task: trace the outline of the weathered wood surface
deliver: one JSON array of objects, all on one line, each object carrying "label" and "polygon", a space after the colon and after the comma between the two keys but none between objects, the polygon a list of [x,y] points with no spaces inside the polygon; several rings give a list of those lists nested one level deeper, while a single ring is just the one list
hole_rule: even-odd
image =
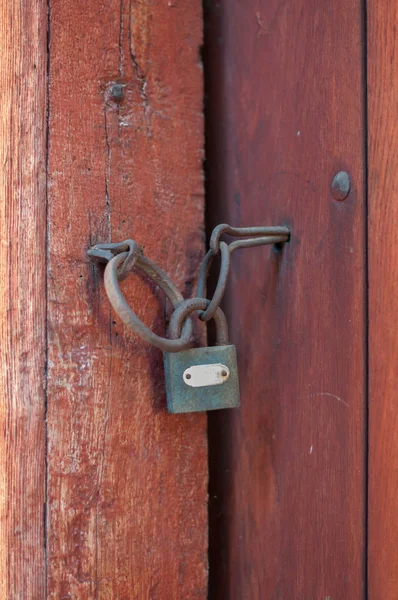
[{"label": "weathered wood surface", "polygon": [[0,237],[0,374],[0,598],[10,600],[42,597],[45,587],[44,509],[45,495],[45,398],[44,394],[46,310],[45,289],[46,184],[45,179],[46,151],[46,6],[38,0],[20,1],[1,0],[0,5]]},{"label": "weathered wood surface", "polygon": [[398,263],[396,226],[398,221],[397,191],[398,187],[398,174],[397,170],[398,146],[397,134],[398,120],[397,106],[398,98],[397,42],[398,8],[396,3],[390,0],[381,3],[371,0],[368,4],[368,114],[369,165],[368,188],[369,222],[369,545],[368,565],[370,600],[398,599],[398,500],[398,343],[397,327],[398,319]]},{"label": "weathered wood surface", "polygon": [[[361,45],[363,41],[361,2],[353,0],[330,3],[302,0],[259,2],[251,0],[234,3],[207,3],[206,61],[207,78],[207,157],[209,185],[209,216],[212,224],[225,221],[235,225],[289,225],[293,239],[279,255],[267,247],[241,251],[233,257],[231,283],[227,297],[231,337],[237,346],[241,385],[242,410],[210,415],[210,598],[255,600],[320,599],[347,600],[365,598],[365,421],[365,361],[366,357],[365,312],[364,91]],[[342,169],[349,170],[353,190],[343,203],[332,199],[329,187],[334,174]],[[393,216],[379,207],[388,205],[386,199],[379,197],[378,208],[386,219]],[[391,369],[394,359],[392,341],[384,350],[391,353]],[[388,296],[393,301],[391,285]]]},{"label": "weathered wood surface", "polygon": [[[202,71],[199,52],[202,33],[201,2],[160,2],[50,0],[49,268],[48,501],[48,580],[49,598],[133,600],[207,597],[207,459],[206,416],[200,415],[169,416],[165,412],[164,383],[161,353],[140,341],[112,315],[99,272],[88,263],[85,253],[90,244],[132,237],[145,246],[145,253],[163,267],[189,296],[203,248],[203,148]],[[145,322],[160,332],[164,326],[164,298],[135,276],[124,283],[126,296]],[[122,84],[123,99],[118,98],[120,90],[113,85]]]}]

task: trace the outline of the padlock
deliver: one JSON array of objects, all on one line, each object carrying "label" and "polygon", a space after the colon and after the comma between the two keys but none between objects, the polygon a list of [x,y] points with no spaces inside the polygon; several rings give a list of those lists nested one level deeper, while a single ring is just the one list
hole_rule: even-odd
[{"label": "padlock", "polygon": [[[174,352],[164,352],[164,362],[166,386],[167,405],[169,413],[186,413],[240,407],[239,382],[237,364],[236,350],[235,346],[228,343],[228,328],[224,313],[218,308],[214,316],[217,333],[217,345],[210,347],[200,347]],[[196,301],[196,310],[199,306],[203,310],[208,306],[209,302],[203,299],[196,298],[182,303],[174,312],[170,321],[169,336],[178,337],[181,324]]]},{"label": "padlock", "polygon": [[[104,277],[105,288],[113,308],[123,322],[147,342],[164,351],[164,357],[168,410],[172,413],[197,412],[218,409],[239,407],[239,384],[235,346],[228,343],[228,329],[225,317],[219,306],[226,288],[231,253],[238,248],[267,244],[284,244],[290,240],[290,231],[285,227],[261,227],[235,228],[223,223],[214,229],[210,241],[210,249],[201,266],[198,279],[198,297],[185,301],[182,295],[164,271],[143,254],[142,248],[133,240],[128,239],[123,242],[98,244],[87,250],[91,261],[107,264]],[[162,289],[174,308],[167,338],[158,335],[144,324],[131,308],[121,292],[119,282],[136,267]],[[204,322],[214,317],[217,327],[217,346],[205,347],[189,349],[192,341],[192,321],[188,315],[195,311],[201,311],[200,317]],[[211,301],[204,298],[207,278],[212,260],[219,251],[221,255],[220,275]],[[240,239],[228,244],[219,240],[222,233],[249,239]]]}]

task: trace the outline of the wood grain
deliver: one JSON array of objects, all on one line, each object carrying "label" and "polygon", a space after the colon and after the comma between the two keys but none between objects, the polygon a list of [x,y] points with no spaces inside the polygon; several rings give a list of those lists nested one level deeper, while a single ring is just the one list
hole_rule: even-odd
[{"label": "wood grain", "polygon": [[[203,158],[202,69],[199,53],[202,35],[201,1],[187,3],[104,0],[50,0],[49,271],[49,373],[48,402],[49,460],[48,566],[49,598],[141,600],[204,598],[207,592],[207,457],[206,416],[198,415],[171,416],[165,413],[164,379],[161,353],[143,343],[112,314],[102,283],[102,275],[86,260],[86,248],[100,241],[117,241],[132,237],[145,246],[146,254],[164,268],[189,296],[203,251]],[[160,332],[164,331],[165,302],[162,295],[135,276],[124,282],[126,296],[145,322]]]},{"label": "wood grain", "polygon": [[396,323],[398,318],[398,283],[397,274],[398,260],[396,251],[398,208],[396,200],[398,185],[398,176],[396,168],[398,153],[397,131],[398,125],[397,103],[398,97],[396,30],[398,23],[398,8],[395,2],[388,0],[382,4],[371,0],[368,4],[368,156],[369,169],[368,182],[369,226],[369,554],[368,562],[369,584],[369,598],[373,600],[398,599],[398,474],[397,470],[398,454],[398,409],[397,396],[398,374],[398,340]]},{"label": "wood grain", "polygon": [[[226,301],[232,340],[237,345],[242,405],[240,411],[210,415],[210,598],[264,600],[349,600],[365,598],[366,348],[364,153],[364,86],[361,54],[363,37],[360,0],[329,3],[304,0],[260,2],[249,0],[237,3],[206,3],[207,143],[209,226],[222,221],[237,225],[286,225],[291,228],[292,240],[280,254],[267,247],[241,251],[233,257],[231,281]],[[334,200],[329,190],[332,177],[344,168],[351,176],[351,191],[344,203]]]},{"label": "wood grain", "polygon": [[0,597],[9,600],[43,598],[45,582],[44,512],[45,493],[45,395],[44,391],[46,310],[45,289],[46,184],[45,175],[46,151],[46,6],[38,0],[14,1],[1,0],[0,5],[0,220],[0,363],[0,513]]}]

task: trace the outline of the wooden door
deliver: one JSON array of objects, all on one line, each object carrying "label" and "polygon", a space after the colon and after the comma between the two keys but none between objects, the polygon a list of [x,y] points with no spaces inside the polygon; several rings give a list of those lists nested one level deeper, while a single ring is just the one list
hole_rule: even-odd
[{"label": "wooden door", "polygon": [[[236,225],[261,224],[288,225],[292,237],[281,253],[261,247],[235,254],[226,304],[232,339],[238,350],[242,400],[241,410],[209,415],[210,491],[210,597],[220,599],[358,600],[366,596],[367,450],[366,145],[363,4],[358,0],[327,2],[289,0],[282,2],[249,0],[233,3],[206,4],[207,130],[208,219],[211,224],[226,220]],[[334,176],[344,170],[352,182],[348,196],[343,201],[331,186]]]},{"label": "wooden door", "polygon": [[369,310],[369,491],[369,551],[368,566],[370,599],[398,598],[398,428],[398,361],[397,328],[398,306],[396,225],[398,217],[398,208],[396,199],[398,180],[396,164],[398,151],[397,138],[398,114],[396,109],[398,98],[397,36],[398,10],[396,3],[389,0],[383,3],[372,1],[368,2],[368,45],[367,49],[368,101],[368,178]]},{"label": "wooden door", "polygon": [[[199,0],[183,6],[173,2],[140,2],[108,0],[70,1],[0,0],[1,176],[0,196],[1,216],[0,306],[2,325],[0,342],[1,368],[0,598],[4,600],[41,599],[140,599],[205,598],[207,593],[207,443],[205,414],[170,416],[166,415],[161,353],[145,345],[115,319],[105,295],[101,275],[88,260],[86,251],[93,243],[135,237],[187,294],[192,290],[204,248],[203,217],[203,86],[199,49],[202,42],[202,14]],[[124,291],[143,319],[158,331],[164,330],[164,298],[147,284],[128,280]]]},{"label": "wooden door", "polygon": [[[259,248],[236,258],[226,304],[240,359],[243,402],[241,412],[209,416],[210,484],[210,598],[298,598],[394,600],[398,598],[397,458],[397,338],[396,241],[397,204],[396,145],[398,76],[396,50],[398,13],[395,2],[250,2],[205,4],[207,175],[208,223],[228,220],[237,225],[255,222],[285,224],[291,228],[291,241],[282,252],[265,255]],[[347,198],[332,186],[334,176],[342,171],[348,173],[352,184]]]},{"label": "wooden door", "polygon": [[[396,50],[398,11],[394,2],[287,0],[231,2],[201,1],[63,0],[0,0],[0,254],[0,409],[0,599],[219,600],[398,600],[397,413],[396,175],[397,81]],[[287,225],[292,234],[285,248],[256,248],[235,252],[224,306],[238,352],[242,402],[240,410],[190,415],[167,415],[161,352],[144,344],[113,315],[98,271],[85,254],[93,243],[135,238],[187,296],[192,296],[205,244],[205,230],[222,221],[237,225]],[[122,288],[142,319],[161,333],[169,314],[160,291],[131,276]],[[344,171],[351,184],[344,194],[333,178]],[[202,178],[206,128],[206,183]]]}]

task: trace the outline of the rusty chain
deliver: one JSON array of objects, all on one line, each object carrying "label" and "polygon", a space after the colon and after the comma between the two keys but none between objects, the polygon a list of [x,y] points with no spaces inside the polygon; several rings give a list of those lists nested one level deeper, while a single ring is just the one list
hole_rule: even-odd
[{"label": "rusty chain", "polygon": [[[106,264],[104,279],[105,288],[111,305],[123,322],[145,341],[167,352],[177,352],[189,348],[192,344],[193,325],[190,314],[196,312],[201,320],[206,321],[214,318],[219,325],[218,330],[228,332],[225,316],[220,307],[225,291],[229,272],[231,255],[236,249],[268,244],[282,244],[289,241],[290,233],[286,227],[253,227],[237,228],[221,223],[213,230],[210,240],[210,247],[200,267],[196,297],[186,301],[164,271],[144,255],[141,247],[133,240],[126,240],[120,243],[110,243],[98,244],[90,248],[87,253],[92,262]],[[140,270],[162,290],[172,305],[173,313],[170,320],[169,337],[163,337],[156,334],[141,321],[128,304],[119,286],[119,282],[126,278],[134,269]],[[218,253],[221,258],[220,270],[215,290],[211,301],[205,298],[207,278],[214,258]],[[243,239],[235,240],[228,244],[220,239],[223,234]],[[221,345],[227,343],[226,334],[216,342]]]}]

